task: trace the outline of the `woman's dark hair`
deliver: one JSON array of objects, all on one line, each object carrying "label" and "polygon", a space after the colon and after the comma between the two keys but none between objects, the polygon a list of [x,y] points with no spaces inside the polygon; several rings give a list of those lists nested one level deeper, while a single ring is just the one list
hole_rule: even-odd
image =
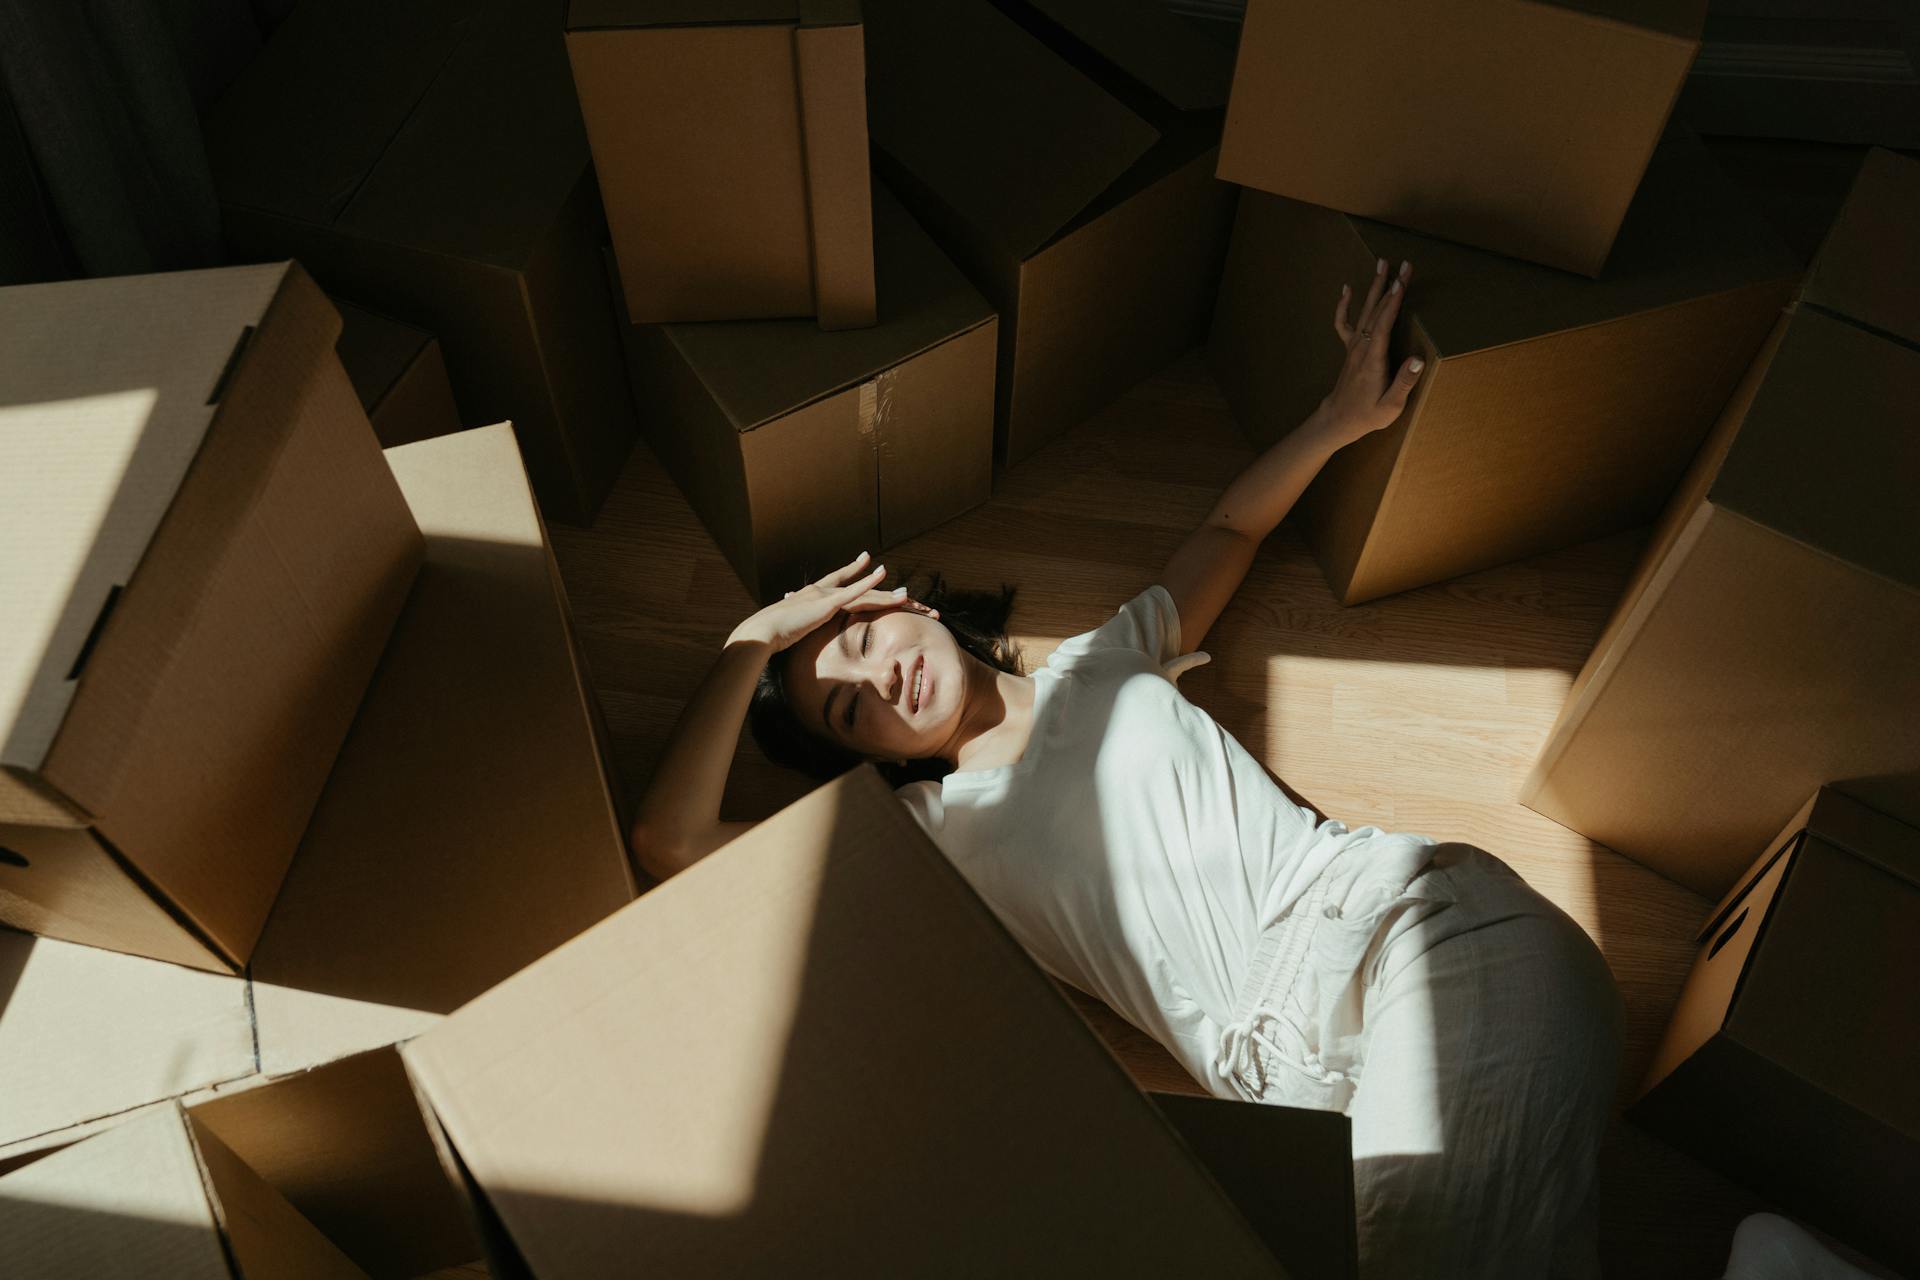
[{"label": "woman's dark hair", "polygon": [[[794,712],[786,687],[786,665],[790,649],[776,654],[761,674],[750,703],[748,719],[754,738],[771,761],[828,780],[862,762],[863,757],[807,727]],[[1019,653],[1005,631],[1016,591],[1005,584],[997,591],[969,590],[951,587],[938,572],[907,583],[909,596],[939,612],[939,619],[963,651],[996,670],[1017,674]],[[949,762],[935,758],[897,763],[875,762],[883,776],[895,788],[914,781],[939,779],[951,770]]]}]

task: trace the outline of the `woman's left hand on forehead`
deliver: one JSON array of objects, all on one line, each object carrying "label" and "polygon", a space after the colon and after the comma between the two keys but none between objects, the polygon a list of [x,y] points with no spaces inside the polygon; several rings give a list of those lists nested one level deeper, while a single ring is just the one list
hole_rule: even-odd
[{"label": "woman's left hand on forehead", "polygon": [[932,618],[939,618],[939,611],[896,591],[873,589],[844,606],[843,611],[850,613],[862,613],[882,611],[896,608],[907,609]]}]

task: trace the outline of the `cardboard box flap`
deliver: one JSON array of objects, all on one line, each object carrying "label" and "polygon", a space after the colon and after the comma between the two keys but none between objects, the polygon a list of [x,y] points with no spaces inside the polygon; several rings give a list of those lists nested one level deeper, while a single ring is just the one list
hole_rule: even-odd
[{"label": "cardboard box flap", "polygon": [[1169,104],[1183,111],[1225,108],[1233,70],[1233,49],[1202,34],[1159,3],[1122,3],[1117,0],[1025,0],[1031,5],[1121,70],[1141,82]]},{"label": "cardboard box flap", "polygon": [[90,1280],[141,1280],[158,1275],[175,1280],[230,1280],[231,1272],[184,1116],[171,1106],[133,1120],[40,1159],[0,1179],[0,1251],[10,1275],[25,1277],[86,1277]]},{"label": "cardboard box flap", "polygon": [[1808,805],[1801,823],[1813,836],[1916,887],[1920,887],[1920,829],[1892,817],[1832,787],[1822,788]]},{"label": "cardboard box flap", "polygon": [[1365,219],[1350,219],[1372,254],[1394,264],[1410,259],[1417,269],[1410,310],[1444,356],[1465,354],[1589,325],[1599,324],[1720,292],[1793,278],[1799,271],[1791,252],[1716,169],[1712,157],[1691,133],[1675,127],[1662,139],[1623,221],[1603,275],[1594,280]]},{"label": "cardboard box flap", "polygon": [[799,19],[803,0],[569,0],[565,30],[572,31],[604,28],[720,25],[746,23],[793,23]]},{"label": "cardboard box flap", "polygon": [[397,447],[386,455],[426,541],[425,561],[254,951],[251,971],[263,1069],[277,1072],[310,1065],[415,1032],[628,902],[634,893],[621,827],[614,815],[541,525],[509,425],[502,424]]},{"label": "cardboard box flap", "polygon": [[1023,258],[1046,243],[1158,141],[1161,131],[984,0],[869,0],[865,7],[870,131],[876,144],[993,242]]},{"label": "cardboard box flap", "polygon": [[1920,247],[1913,230],[1920,222],[1920,162],[1877,148],[1867,154],[1851,190],[1809,271],[1802,295],[1804,300],[1920,347]]},{"label": "cardboard box flap", "polygon": [[328,4],[297,4],[206,117],[204,130],[209,165],[223,202],[326,225],[343,212],[438,75],[474,19],[469,0],[430,0],[395,5],[382,0],[329,0]]},{"label": "cardboard box flap", "polygon": [[1247,1225],[1076,1014],[922,833],[870,767],[828,784],[483,996],[401,1050],[453,1146],[534,1273],[551,1280],[608,1273],[715,1274],[1282,1274]]},{"label": "cardboard box flap", "polygon": [[1920,402],[1920,350],[1891,343],[1827,313],[1804,309],[1793,316],[1709,494],[1711,502],[1854,565],[1920,592],[1920,509],[1912,500],[1913,477],[1920,474],[1920,432],[1914,429],[1914,405]]},{"label": "cardboard box flap", "polygon": [[992,319],[995,311],[884,187],[874,184],[874,251],[878,320],[873,328],[826,333],[810,319],[667,325],[664,329],[738,429],[748,431],[813,401],[868,380],[935,345]]},{"label": "cardboard box flap", "polygon": [[0,989],[6,990],[0,1044],[0,1145],[27,1139],[247,1075],[254,1069],[253,1028],[243,979],[0,929]]},{"label": "cardboard box flap", "polygon": [[1697,44],[1701,36],[1707,10],[1707,0],[1521,0],[1522,3],[1541,3],[1573,13],[1599,18],[1642,29],[1648,32]]},{"label": "cardboard box flap", "polygon": [[1154,1093],[1149,1096],[1291,1274],[1304,1280],[1352,1280],[1359,1271],[1350,1119],[1345,1114],[1200,1096]]},{"label": "cardboard box flap", "polygon": [[241,1280],[269,1277],[282,1280],[365,1280],[366,1273],[357,1267],[323,1234],[212,1133],[188,1117],[187,1124],[215,1214]]},{"label": "cardboard box flap", "polygon": [[342,229],[390,242],[428,247],[436,252],[516,269],[527,267],[535,247],[589,167],[589,150],[557,16],[543,0],[485,0],[432,88],[406,122],[337,223]]},{"label": "cardboard box flap", "polygon": [[363,407],[373,410],[434,338],[426,331],[338,299],[334,300],[342,319],[342,330],[336,346],[342,364]]},{"label": "cardboard box flap", "polygon": [[30,770],[41,766],[77,689],[91,647],[139,563],[200,447],[245,338],[260,323],[290,269],[284,264],[21,286],[0,290],[0,382],[7,388],[0,412],[0,593],[8,614],[0,640],[0,763]]}]

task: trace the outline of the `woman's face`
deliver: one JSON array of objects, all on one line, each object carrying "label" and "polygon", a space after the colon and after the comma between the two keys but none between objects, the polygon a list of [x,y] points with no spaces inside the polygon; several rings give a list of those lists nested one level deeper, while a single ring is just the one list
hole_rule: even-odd
[{"label": "woman's face", "polygon": [[805,727],[867,758],[909,760],[940,756],[956,734],[965,699],[967,659],[949,631],[938,621],[906,608],[838,614],[792,647],[787,660],[785,684],[792,709]]}]

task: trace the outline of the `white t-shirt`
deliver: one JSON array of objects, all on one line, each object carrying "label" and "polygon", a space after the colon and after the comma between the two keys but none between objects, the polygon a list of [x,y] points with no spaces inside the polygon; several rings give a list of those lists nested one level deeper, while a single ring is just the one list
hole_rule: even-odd
[{"label": "white t-shirt", "polygon": [[1043,969],[1100,999],[1173,1052],[1202,1085],[1226,1093],[1215,1064],[1220,1038],[1262,932],[1291,906],[1339,853],[1363,841],[1428,841],[1316,820],[1312,812],[1292,803],[1259,764],[1213,718],[1182,696],[1166,667],[1180,655],[1179,618],[1170,593],[1156,584],[1127,603],[1104,626],[1064,642],[1037,672],[1031,737],[1019,762],[991,769],[963,771],[901,788],[897,793],[934,841]]}]

